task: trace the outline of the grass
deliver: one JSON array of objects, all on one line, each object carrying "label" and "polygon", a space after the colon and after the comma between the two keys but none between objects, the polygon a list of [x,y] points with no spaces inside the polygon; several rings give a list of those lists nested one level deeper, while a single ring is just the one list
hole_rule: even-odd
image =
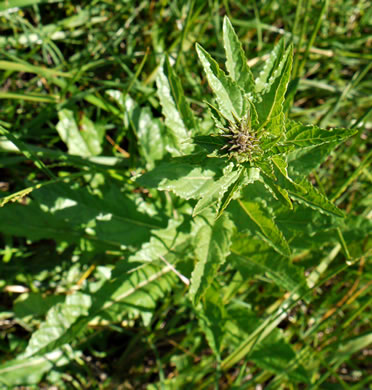
[{"label": "grass", "polygon": [[[69,389],[142,389],[211,388],[228,389],[281,388],[368,389],[372,380],[370,365],[371,245],[371,155],[372,79],[371,75],[372,13],[369,0],[282,1],[167,1],[65,1],[9,0],[0,2],[0,147],[1,191],[0,243],[0,368],[19,357],[51,308],[59,308],[73,292],[93,294],[105,286],[105,311],[96,301],[95,314],[80,330],[72,329],[61,358],[50,363],[46,361],[29,373],[21,363],[8,378],[19,388],[23,385]],[[303,239],[302,248],[291,260],[302,269],[311,290],[288,290],[272,281],[282,274],[236,272],[226,263],[212,287],[221,291],[223,301],[237,316],[244,307],[250,314],[238,319],[241,329],[227,321],[228,341],[235,350],[216,359],[212,339],[217,332],[186,298],[187,284],[173,275],[159,281],[156,303],[149,305],[143,292],[121,305],[108,305],[132,294],[131,286],[141,285],[140,271],[136,269],[115,294],[106,286],[107,280],[118,280],[130,267],[125,261],[149,238],[151,229],[165,228],[169,217],[188,209],[188,203],[170,194],[138,187],[131,178],[152,167],[145,157],[153,140],[143,143],[139,116],[155,135],[164,119],[155,82],[162,56],[167,53],[192,108],[206,129],[211,125],[205,117],[207,96],[211,96],[195,51],[197,41],[223,64],[222,29],[223,15],[228,15],[238,34],[255,76],[281,35],[293,41],[295,49],[292,86],[298,85],[289,117],[305,123],[329,127],[357,128],[358,134],[342,144],[309,176],[314,185],[349,215],[361,219],[356,231],[337,229],[335,240],[328,229]],[[71,112],[73,117],[66,128],[89,131],[97,145],[80,135],[75,146],[56,128]],[[32,211],[26,219],[11,209],[12,205],[30,205],[36,198],[44,208]],[[121,237],[120,225],[134,222],[140,227],[132,238],[133,226],[124,232],[131,240]],[[129,215],[121,215],[122,193],[128,193]],[[111,228],[106,232],[104,205],[113,216]],[[148,280],[157,282],[158,272],[146,268]],[[316,244],[328,233],[328,244]],[[101,198],[102,203],[93,203],[91,194]],[[183,274],[191,274],[186,265],[180,265]],[[181,224],[178,228],[181,236],[188,227]],[[81,207],[67,211],[75,201]],[[300,216],[292,223],[302,224]]]}]

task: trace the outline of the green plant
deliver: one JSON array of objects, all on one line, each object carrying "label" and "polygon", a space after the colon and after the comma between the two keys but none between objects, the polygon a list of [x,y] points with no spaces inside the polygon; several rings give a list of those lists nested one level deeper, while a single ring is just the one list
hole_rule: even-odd
[{"label": "green plant", "polygon": [[[192,111],[179,79],[167,56],[163,57],[155,79],[165,123],[154,117],[153,112],[117,90],[107,90],[111,105],[91,94],[90,101],[124,121],[128,139],[135,140],[138,151],[128,159],[100,156],[102,139],[108,128],[85,117],[78,118],[72,107],[58,107],[57,132],[68,153],[38,147],[18,138],[2,126],[0,130],[4,149],[20,152],[37,167],[45,180],[3,198],[0,218],[7,248],[15,236],[28,238],[14,253],[3,253],[10,259],[28,257],[43,262],[38,268],[22,270],[15,280],[28,281],[33,290],[14,302],[15,318],[33,333],[27,345],[17,345],[8,354],[13,359],[0,366],[0,383],[7,387],[57,381],[79,387],[79,381],[64,374],[66,366],[73,365],[78,380],[91,370],[84,353],[99,344],[107,329],[128,335],[125,351],[121,354],[104,338],[103,354],[120,356],[119,369],[129,363],[138,342],[149,344],[144,355],[152,353],[157,364],[146,362],[139,375],[146,376],[135,383],[147,384],[149,389],[166,388],[247,388],[266,383],[269,388],[306,385],[316,389],[326,378],[321,369],[328,358],[333,371],[371,342],[371,334],[367,331],[342,339],[342,329],[337,330],[338,340],[319,337],[327,326],[328,309],[336,303],[331,293],[327,307],[318,301],[317,291],[338,288],[328,282],[351,269],[346,279],[362,278],[358,266],[365,261],[370,243],[366,237],[371,228],[366,214],[349,215],[335,205],[309,177],[341,142],[356,134],[358,130],[337,128],[329,130],[313,125],[304,125],[289,118],[297,80],[291,80],[293,49],[283,38],[274,48],[255,80],[242,47],[229,21],[226,17],[222,28],[228,76],[200,45],[196,50],[216,100],[207,100],[198,118]],[[369,302],[366,298],[345,320],[343,327]],[[168,350],[158,341],[170,338],[174,349]],[[53,295],[43,292],[41,284],[47,284]],[[164,365],[177,373],[167,377]],[[49,239],[56,243],[55,252],[48,247]],[[337,258],[336,266],[327,272],[328,266]],[[255,377],[245,378],[249,368]],[[317,354],[318,341],[323,353]]]}]

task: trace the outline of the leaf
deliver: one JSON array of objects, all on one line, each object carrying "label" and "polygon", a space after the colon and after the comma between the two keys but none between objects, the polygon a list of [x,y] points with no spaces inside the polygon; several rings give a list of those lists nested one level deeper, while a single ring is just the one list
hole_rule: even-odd
[{"label": "leaf", "polygon": [[220,353],[225,331],[224,327],[226,318],[225,319],[226,314],[223,305],[221,305],[219,293],[213,285],[208,290],[202,304],[198,306],[196,313],[199,325],[206,337],[207,341],[218,361],[220,361]]},{"label": "leaf", "polygon": [[338,142],[329,142],[321,145],[311,146],[303,148],[293,150],[287,154],[288,168],[289,175],[293,177],[304,177],[309,175],[312,171],[320,166],[326,159],[329,156],[331,151],[337,146]]},{"label": "leaf", "polygon": [[156,188],[160,190],[172,191],[177,195],[184,199],[198,199],[206,195],[214,188],[216,180],[222,176],[222,168],[224,165],[224,161],[215,159],[198,159],[194,162],[191,158],[175,158],[169,162],[165,162],[160,164],[153,170],[136,179],[139,184],[151,188]]},{"label": "leaf", "polygon": [[235,82],[224,73],[219,67],[217,63],[200,45],[196,44],[196,50],[205,72],[208,80],[208,82],[216,97],[219,109],[224,116],[234,122],[234,115],[239,118],[243,115],[244,101],[242,91]]},{"label": "leaf", "polygon": [[196,305],[207,291],[220,266],[224,263],[227,256],[230,250],[231,237],[234,229],[234,226],[230,219],[224,213],[218,220],[214,221],[214,216],[210,215],[206,216],[207,220],[202,226],[196,237],[195,250],[197,261],[196,265],[191,277],[191,283],[189,293],[192,302]]},{"label": "leaf", "polygon": [[224,194],[232,184],[237,180],[241,173],[242,168],[234,169],[236,167],[231,163],[224,169],[223,176],[213,183],[210,187],[208,192],[204,196],[200,198],[195,207],[193,211],[193,217],[203,212],[207,208],[211,206],[216,206],[217,210],[219,207],[219,205]]},{"label": "leaf", "polygon": [[[38,330],[33,333],[26,349],[22,357],[26,358],[34,355],[52,343],[63,335],[78,318],[87,314],[92,302],[89,295],[78,292],[71,295],[67,295],[64,303],[60,303],[51,308],[48,313],[45,322],[43,322]],[[50,351],[54,350],[61,346],[61,345],[49,349]]]},{"label": "leaf", "polygon": [[305,147],[319,145],[326,143],[341,142],[354,135],[357,133],[357,129],[348,129],[336,128],[329,130],[322,129],[314,125],[304,125],[300,123],[288,120],[287,119],[286,126],[286,139],[283,145],[294,145],[298,147]]},{"label": "leaf", "polygon": [[162,223],[137,210],[139,206],[115,186],[107,182],[102,198],[89,192],[86,188],[77,188],[72,185],[59,183],[33,191],[34,200],[27,205],[15,204],[9,204],[0,209],[0,231],[19,236],[24,236],[34,240],[48,238],[73,243],[78,243],[82,240],[86,240],[97,249],[106,249],[113,246],[118,247],[139,245],[149,239],[151,230],[163,227]]},{"label": "leaf", "polygon": [[288,291],[297,293],[303,295],[307,290],[303,267],[292,264],[288,257],[282,256],[274,251],[266,243],[255,238],[250,234],[242,233],[234,237],[231,249],[231,254],[228,259],[241,273],[245,279],[250,279],[259,276],[265,276],[271,279],[273,283]]},{"label": "leaf", "polygon": [[274,221],[273,215],[270,212],[267,202],[265,200],[266,196],[264,187],[262,183],[255,182],[247,186],[243,191],[242,198],[237,201],[244,212],[249,218],[259,229],[257,233],[259,236],[281,254],[288,257],[291,253],[289,246],[285,238]]},{"label": "leaf", "polygon": [[141,249],[134,254],[130,256],[128,260],[131,262],[142,262],[144,263],[158,261],[161,255],[166,258],[170,262],[172,262],[168,255],[173,254],[174,260],[177,261],[176,251],[177,247],[186,242],[189,242],[190,237],[188,232],[182,232],[181,226],[183,222],[181,218],[178,220],[171,219],[165,229],[154,230],[150,240],[142,245]]},{"label": "leaf", "polygon": [[[292,381],[309,383],[309,378],[307,372],[301,364],[293,364],[292,362],[299,362],[295,352],[291,346],[285,339],[284,335],[280,329],[274,328],[266,337],[256,339],[249,354],[249,360],[257,364],[259,367],[272,372],[278,375],[284,375]],[[225,341],[230,346],[237,346],[253,334],[258,327],[264,322],[254,313],[241,306],[234,305],[227,310],[226,333],[227,337]]]},{"label": "leaf", "polygon": [[164,57],[158,72],[156,80],[157,86],[157,90],[165,120],[173,146],[167,148],[172,155],[180,155],[189,153],[193,149],[189,132],[197,129],[197,124],[192,112],[185,98],[180,80],[174,73],[167,57]]},{"label": "leaf", "polygon": [[277,45],[275,45],[273,49],[270,53],[269,58],[265,62],[264,67],[255,81],[256,85],[256,90],[259,94],[268,87],[269,80],[275,70],[278,69],[280,63],[284,55],[285,51],[285,40],[286,39],[282,38]]},{"label": "leaf", "polygon": [[260,174],[258,168],[250,168],[248,169],[243,169],[237,179],[229,187],[221,201],[221,205],[218,212],[217,217],[218,219],[222,215],[223,211],[227,208],[230,203],[232,199],[239,195],[240,189],[245,185],[252,183],[260,178]]},{"label": "leaf", "polygon": [[134,126],[135,126],[138,139],[138,143],[140,152],[143,156],[146,162],[146,166],[150,169],[154,167],[155,161],[162,159],[166,153],[167,146],[166,137],[166,132],[163,125],[158,118],[154,118],[149,107],[142,108],[139,114],[133,121]]},{"label": "leaf", "polygon": [[342,210],[336,207],[326,196],[322,194],[305,178],[304,178],[298,182],[298,186],[299,186],[305,191],[296,191],[292,188],[287,190],[291,197],[299,202],[304,204],[322,213],[339,217],[343,217],[345,216]]},{"label": "leaf", "polygon": [[291,45],[286,51],[277,69],[273,73],[269,80],[269,85],[268,89],[262,91],[261,100],[255,104],[260,124],[260,129],[266,128],[268,134],[276,136],[281,136],[284,131],[284,121],[283,104],[287,88],[291,74],[293,50]]},{"label": "leaf", "polygon": [[250,94],[253,98],[255,95],[255,84],[252,73],[247,63],[247,60],[239,40],[227,16],[224,16],[223,31],[224,46],[227,60],[226,61],[226,67],[231,78],[243,89],[245,93]]},{"label": "leaf", "polygon": [[30,385],[37,385],[40,381],[45,373],[57,366],[57,367],[67,363],[67,361],[62,351],[55,351],[42,357],[28,358],[18,358],[4,364],[0,365],[0,385],[4,385],[8,388],[14,388],[15,386]]},{"label": "leaf", "polygon": [[151,312],[154,308],[157,300],[169,292],[176,279],[169,266],[161,267],[150,264],[140,267],[134,263],[129,266],[127,261],[119,261],[110,278],[96,293],[90,295],[77,292],[67,296],[65,302],[58,304],[49,311],[46,320],[32,336],[23,357],[40,356],[56,351],[66,344],[70,343],[76,339],[91,320],[106,313],[111,316],[115,313],[119,313],[121,319],[131,313],[135,315],[142,314],[147,325],[151,316]]},{"label": "leaf", "polygon": [[74,112],[67,109],[63,109],[58,113],[59,121],[56,127],[61,139],[67,145],[68,151],[71,154],[86,157],[96,155],[101,152],[101,145],[103,134],[102,130],[99,130],[87,117],[83,117],[81,125],[81,131],[80,131],[74,116]]}]

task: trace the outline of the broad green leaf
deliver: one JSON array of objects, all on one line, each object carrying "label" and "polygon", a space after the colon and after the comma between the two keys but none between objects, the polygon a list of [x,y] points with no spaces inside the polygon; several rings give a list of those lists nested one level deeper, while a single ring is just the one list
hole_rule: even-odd
[{"label": "broad green leaf", "polygon": [[251,279],[257,276],[267,276],[277,285],[285,290],[302,294],[306,292],[306,280],[304,276],[304,269],[291,263],[288,257],[282,256],[271,249],[271,247],[246,233],[235,236],[231,248],[231,254],[227,261],[234,263],[235,268],[239,270],[245,279]]},{"label": "broad green leaf", "polygon": [[168,146],[168,151],[174,155],[182,155],[191,152],[192,148],[190,132],[196,130],[197,124],[192,112],[185,98],[180,80],[174,73],[167,57],[165,56],[159,69],[156,80],[157,86],[157,90],[165,119],[165,123],[168,129],[171,141],[173,146]]},{"label": "broad green leaf", "polygon": [[138,140],[139,149],[147,164],[146,166],[150,169],[154,167],[154,162],[163,158],[166,153],[166,132],[162,123],[158,118],[154,118],[149,107],[142,108],[137,118],[133,122],[136,129]]},{"label": "broad green leaf", "polygon": [[136,179],[139,184],[144,186],[161,190],[172,191],[177,195],[184,199],[198,199],[209,193],[215,187],[215,181],[222,176],[222,168],[224,164],[223,160],[215,161],[218,159],[209,159],[197,160],[198,164],[192,163],[192,159],[176,158],[169,162],[165,162],[160,164],[153,170]]},{"label": "broad green leaf", "polygon": [[322,213],[339,217],[343,217],[345,216],[342,210],[338,208],[324,195],[318,190],[305,178],[304,178],[297,183],[304,191],[295,191],[292,187],[287,190],[290,195],[293,199],[310,207]]},{"label": "broad green leaf", "polygon": [[224,195],[221,201],[221,205],[218,211],[217,218],[219,218],[230,203],[233,198],[237,197],[240,193],[240,189],[244,186],[254,182],[254,181],[259,180],[260,176],[260,171],[256,168],[251,168],[247,169],[242,169],[239,175],[236,179],[230,186]]},{"label": "broad green leaf", "polygon": [[226,315],[224,307],[221,303],[219,291],[212,285],[208,290],[202,303],[198,307],[196,313],[200,327],[205,335],[208,343],[217,359],[220,360],[220,353],[225,331],[224,327],[226,318],[225,317]]},{"label": "broad green leaf", "polygon": [[224,46],[227,60],[226,61],[226,67],[230,76],[243,90],[246,94],[250,94],[253,98],[255,95],[255,84],[252,73],[247,63],[247,59],[242,48],[242,46],[227,16],[224,17],[223,32]]},{"label": "broad green leaf", "polygon": [[320,145],[312,146],[293,150],[287,154],[288,168],[289,175],[293,177],[304,177],[309,175],[312,171],[320,166],[326,159],[330,154],[333,149],[337,146],[338,142],[331,142]]},{"label": "broad green leaf", "polygon": [[213,184],[202,198],[200,198],[196,205],[194,209],[193,214],[195,216],[203,212],[207,207],[214,206],[218,209],[222,198],[224,194],[233,183],[236,182],[242,171],[242,168],[233,169],[235,168],[234,163],[230,163],[223,171],[223,176],[213,183]]},{"label": "broad green leaf", "polygon": [[0,365],[0,388],[4,388],[1,386],[6,386],[7,389],[15,388],[15,386],[32,385],[38,385],[43,376],[46,373],[55,367],[58,367],[68,363],[63,351],[55,351],[44,356],[31,358],[19,358]]},{"label": "broad green leaf", "polygon": [[121,318],[127,317],[129,312],[135,315],[142,314],[147,324],[158,299],[168,293],[176,278],[170,266],[160,267],[149,264],[139,267],[135,263],[129,268],[127,261],[121,261],[117,265],[110,278],[94,295],[77,292],[67,296],[64,303],[58,304],[49,311],[46,319],[32,336],[23,357],[29,357],[37,355],[42,356],[51,352],[56,351],[66,344],[73,342],[79,336],[82,331],[94,318],[106,315],[110,316],[121,313]]},{"label": "broad green leaf", "polygon": [[164,229],[153,230],[150,241],[143,244],[140,250],[128,258],[129,262],[141,262],[145,263],[158,261],[161,256],[165,258],[170,262],[174,262],[167,256],[172,254],[172,260],[178,261],[176,252],[178,247],[187,242],[189,245],[190,233],[189,231],[183,232],[181,226],[183,222],[182,217],[178,220],[170,219],[168,226]]},{"label": "broad green leaf", "polygon": [[80,129],[79,128],[72,110],[64,109],[58,112],[59,121],[56,128],[62,140],[67,146],[69,154],[85,157],[97,155],[101,152],[101,144],[103,136],[103,129],[101,129],[86,117],[84,116],[81,122]]},{"label": "broad green leaf", "polygon": [[[35,355],[42,349],[50,345],[50,343],[62,336],[79,317],[87,315],[92,302],[91,298],[89,295],[78,292],[71,295],[67,295],[64,303],[59,303],[50,309],[47,315],[45,322],[43,322],[38,330],[33,333],[26,349],[22,356],[25,358]],[[50,350],[58,349],[61,345],[59,345]]]},{"label": "broad green leaf", "polygon": [[269,80],[269,86],[267,90],[262,91],[261,100],[255,104],[260,124],[261,129],[265,128],[268,134],[276,136],[281,136],[284,131],[284,121],[283,104],[287,88],[291,74],[293,50],[291,45],[286,51],[278,67],[273,73]]},{"label": "broad green leaf", "polygon": [[209,287],[219,268],[224,262],[230,251],[231,238],[234,228],[234,226],[230,219],[224,213],[219,219],[214,220],[214,214],[203,218],[207,218],[196,237],[195,244],[196,248],[195,252],[197,261],[195,268],[192,274],[189,295],[194,304],[198,303]]},{"label": "broad green leaf", "polygon": [[217,63],[198,43],[196,46],[197,53],[201,62],[207,77],[209,85],[215,94],[219,109],[224,116],[234,122],[234,115],[239,118],[243,115],[244,103],[243,93],[239,86],[219,68]]},{"label": "broad green leaf", "polygon": [[131,200],[116,187],[107,182],[102,198],[89,192],[86,188],[77,188],[70,185],[59,183],[33,191],[34,200],[27,205],[15,204],[9,204],[0,209],[0,231],[18,236],[25,236],[34,240],[52,238],[58,241],[65,241],[71,243],[78,243],[82,240],[86,240],[92,246],[96,248],[119,247],[138,245],[149,239],[151,230],[163,227],[162,223],[137,210],[139,205]]},{"label": "broad green leaf", "polygon": [[274,70],[278,69],[280,63],[285,53],[285,41],[283,37],[276,46],[275,45],[268,58],[265,62],[264,66],[255,81],[256,85],[256,91],[259,93],[268,88],[270,78],[274,72]]},{"label": "broad green leaf", "polygon": [[80,133],[92,156],[99,155],[102,151],[102,147],[101,147],[105,131],[104,127],[98,123],[94,123],[84,114],[80,122]]},{"label": "broad green leaf", "polygon": [[266,198],[264,185],[255,181],[243,190],[242,199],[238,200],[239,205],[252,222],[259,228],[257,234],[277,251],[285,256],[289,256],[291,253],[288,243],[276,224],[265,199]]},{"label": "broad green leaf", "polygon": [[324,143],[335,142],[340,142],[356,134],[358,130],[354,129],[348,129],[336,128],[328,130],[320,128],[314,125],[304,125],[300,123],[288,120],[287,119],[286,126],[286,139],[283,145],[294,145],[298,147],[305,147],[317,145],[320,145]]}]

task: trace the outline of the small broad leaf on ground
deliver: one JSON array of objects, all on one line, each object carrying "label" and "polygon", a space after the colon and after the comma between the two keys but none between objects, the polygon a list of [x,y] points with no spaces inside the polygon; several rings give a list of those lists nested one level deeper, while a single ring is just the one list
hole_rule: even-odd
[{"label": "small broad leaf on ground", "polygon": [[63,109],[58,113],[59,121],[56,127],[61,139],[67,146],[69,154],[85,157],[97,155],[101,153],[101,145],[104,133],[102,128],[95,124],[85,116],[81,119],[80,128],[75,118],[75,115],[73,111],[67,109]]},{"label": "small broad leaf on ground", "polygon": [[219,219],[215,220],[213,212],[205,215],[202,215],[198,218],[203,218],[204,222],[201,227],[195,239],[195,253],[197,262],[191,277],[191,282],[189,295],[194,304],[197,304],[210,286],[220,266],[224,263],[227,256],[230,252],[231,237],[234,230],[234,225],[227,215],[223,214]]},{"label": "small broad leaf on ground", "polygon": [[162,159],[166,153],[167,149],[166,135],[166,131],[161,121],[153,116],[149,107],[141,109],[132,122],[136,130],[136,134],[138,138],[138,142],[139,150],[146,162],[146,167],[151,170],[154,167],[155,161]]}]

